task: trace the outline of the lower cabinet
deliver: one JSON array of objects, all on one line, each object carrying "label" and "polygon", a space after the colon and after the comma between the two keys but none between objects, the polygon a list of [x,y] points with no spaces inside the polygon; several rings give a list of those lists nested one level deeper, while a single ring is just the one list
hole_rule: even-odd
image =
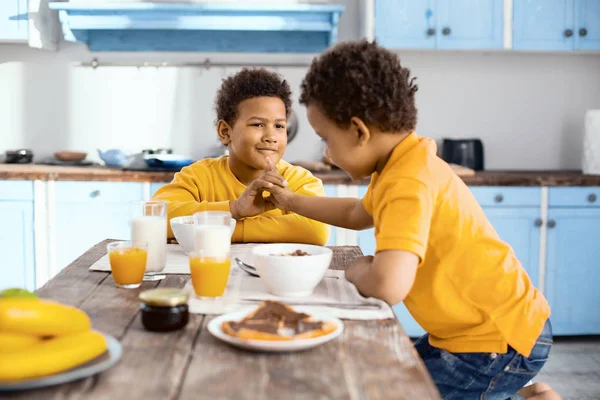
[{"label": "lower cabinet", "polygon": [[0,290],[14,287],[25,288],[29,290],[35,290],[35,262],[33,185],[32,181],[0,181],[0,220],[2,224],[0,231],[0,250],[3,256],[0,265]]},{"label": "lower cabinet", "polygon": [[130,240],[130,222],[135,202],[143,200],[143,184],[128,182],[56,182],[55,192],[56,196],[55,219],[56,264],[58,271],[67,266],[91,247],[106,238],[126,240]]}]

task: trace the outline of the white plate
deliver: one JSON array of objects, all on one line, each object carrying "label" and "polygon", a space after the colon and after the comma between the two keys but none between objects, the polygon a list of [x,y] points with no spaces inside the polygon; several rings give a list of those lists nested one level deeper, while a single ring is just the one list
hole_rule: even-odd
[{"label": "white plate", "polygon": [[338,337],[344,331],[344,326],[341,320],[325,313],[313,312],[306,308],[302,307],[293,307],[296,312],[303,312],[310,315],[316,320],[333,323],[338,326],[334,331],[328,334],[314,338],[297,340],[281,341],[257,340],[245,340],[233,337],[223,332],[221,326],[224,321],[238,321],[242,319],[249,313],[256,309],[256,307],[246,309],[222,315],[211,320],[208,325],[208,329],[211,334],[217,338],[233,346],[249,350],[272,352],[288,352],[306,350],[321,345]]},{"label": "white plate", "polygon": [[103,334],[107,343],[107,349],[103,354],[84,364],[69,370],[63,372],[48,376],[14,382],[0,382],[0,393],[22,390],[27,390],[57,385],[92,376],[108,369],[115,365],[120,360],[122,353],[122,347],[119,341],[115,338],[107,334]]}]

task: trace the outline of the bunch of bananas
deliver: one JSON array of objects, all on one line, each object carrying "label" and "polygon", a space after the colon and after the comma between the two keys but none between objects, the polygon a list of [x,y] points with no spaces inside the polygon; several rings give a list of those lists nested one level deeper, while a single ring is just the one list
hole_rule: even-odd
[{"label": "bunch of bananas", "polygon": [[18,289],[11,289],[0,293],[0,383],[47,376],[73,368],[93,359],[105,352],[107,347],[105,339],[103,335],[91,329],[91,323],[87,314],[80,309],[49,300],[38,299],[34,294]]}]

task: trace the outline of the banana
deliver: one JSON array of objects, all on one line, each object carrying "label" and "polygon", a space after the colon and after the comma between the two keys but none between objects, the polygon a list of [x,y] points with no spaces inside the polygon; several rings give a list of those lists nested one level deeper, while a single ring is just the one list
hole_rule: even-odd
[{"label": "banana", "polygon": [[104,336],[98,332],[89,330],[84,332],[74,333],[45,340],[37,344],[20,351],[1,355],[0,360],[0,382],[15,381],[40,377],[62,372],[80,365],[97,357],[106,351],[107,346]]},{"label": "banana", "polygon": [[89,318],[85,312],[74,307],[47,300],[17,298],[4,298],[0,300],[0,332],[20,333],[41,336],[54,336],[65,335],[78,332],[89,331],[91,328],[91,323]]},{"label": "banana", "polygon": [[16,352],[20,351],[26,348],[41,342],[40,338],[36,336],[25,334],[4,332],[0,332],[0,354],[4,354]]}]

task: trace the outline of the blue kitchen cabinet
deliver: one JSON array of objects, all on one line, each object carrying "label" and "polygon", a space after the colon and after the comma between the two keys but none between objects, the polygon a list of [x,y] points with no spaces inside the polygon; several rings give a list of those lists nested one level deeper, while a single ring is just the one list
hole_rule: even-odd
[{"label": "blue kitchen cabinet", "polygon": [[34,236],[33,183],[29,181],[0,181],[0,220],[4,229],[0,229],[0,250],[3,259],[0,265],[0,290],[12,287],[17,287],[35,290],[35,269]]},{"label": "blue kitchen cabinet", "polygon": [[56,221],[55,231],[57,268],[60,270],[67,266],[83,253],[99,242],[108,238],[113,239],[130,240],[130,221],[133,210],[134,202],[143,200],[143,191],[141,183],[120,182],[57,182],[55,191],[56,197],[55,217]]},{"label": "blue kitchen cabinet", "polygon": [[563,51],[574,50],[576,35],[574,24],[575,20],[575,0],[519,0],[513,2],[513,49],[520,50],[540,50]]},{"label": "blue kitchen cabinet", "polygon": [[600,187],[565,187],[565,188],[549,188],[549,204],[547,226],[546,296],[551,306],[551,318],[554,333],[558,335],[573,335],[600,334],[600,291],[598,287],[600,279]]},{"label": "blue kitchen cabinet", "polygon": [[26,41],[28,37],[28,21],[27,17],[28,9],[27,0],[2,0],[0,3],[0,41],[7,41],[11,42],[18,41]]},{"label": "blue kitchen cabinet", "polygon": [[398,49],[404,48],[432,49],[436,47],[436,20],[434,10],[435,0],[375,0],[375,36],[380,44],[386,47]]},{"label": "blue kitchen cabinet", "polygon": [[484,211],[490,222],[502,240],[509,244],[513,249],[518,259],[524,267],[536,288],[539,284],[539,261],[540,229],[542,222],[540,218],[540,207],[484,207]]},{"label": "blue kitchen cabinet", "polygon": [[438,0],[436,9],[437,13],[437,48],[442,49],[499,49],[503,47],[503,0]]},{"label": "blue kitchen cabinet", "polygon": [[553,330],[556,335],[569,335],[600,334],[600,212],[600,208],[550,208],[548,216],[547,266],[546,275],[546,295],[552,310],[551,319],[553,326]]},{"label": "blue kitchen cabinet", "polygon": [[575,43],[575,49],[580,50],[600,50],[600,1],[594,0],[576,0],[575,19],[576,23],[574,27]]},{"label": "blue kitchen cabinet", "polygon": [[[330,234],[329,239],[327,243],[327,246],[334,246],[336,245],[337,235],[337,228],[333,226],[330,226]],[[333,185],[324,185],[325,192],[325,196],[328,197],[337,197],[337,186]]]},{"label": "blue kitchen cabinet", "polygon": [[502,32],[503,28],[503,0],[419,0],[415,1],[403,0],[375,0],[375,36],[379,42],[386,47],[400,49],[405,48],[428,49],[485,49],[502,48],[503,44]]},{"label": "blue kitchen cabinet", "polygon": [[[424,334],[425,332],[409,313],[403,303],[399,303],[392,308],[394,312],[408,336],[413,337],[418,337]],[[364,255],[374,255],[375,253],[376,245],[374,233],[374,229],[369,229],[358,232],[358,244]],[[359,186],[359,198],[363,198],[367,190],[367,186]]]}]

